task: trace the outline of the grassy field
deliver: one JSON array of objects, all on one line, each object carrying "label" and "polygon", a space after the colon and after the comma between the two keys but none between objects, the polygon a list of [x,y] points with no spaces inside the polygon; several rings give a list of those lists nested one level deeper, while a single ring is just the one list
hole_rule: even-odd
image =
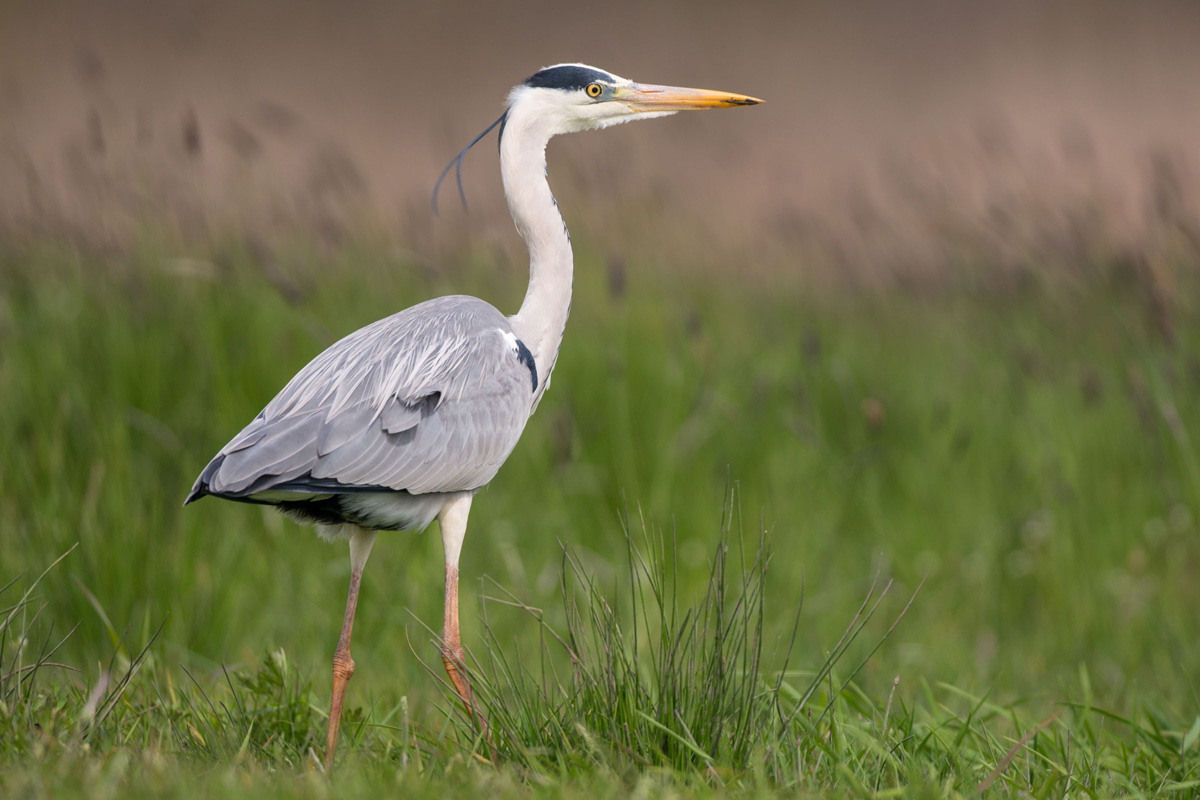
[{"label": "grassy field", "polygon": [[266,260],[247,247],[214,245],[198,259],[151,238],[134,250],[83,251],[60,243],[12,244],[0,252],[0,572],[0,752],[0,795],[300,797],[490,793],[498,797],[876,795],[1186,796],[1200,792],[1200,319],[1194,273],[1183,272],[1166,302],[1145,289],[1139,273],[1114,268],[996,291],[973,284],[884,293],[808,291],[798,263],[754,279],[692,280],[676,264],[612,263],[602,250],[577,241],[577,295],[554,383],[508,464],[476,501],[463,558],[463,627],[495,736],[481,743],[443,686],[431,629],[441,622],[441,547],[436,533],[382,536],[364,576],[340,766],[328,777],[319,768],[329,670],[349,574],[348,554],[272,513],[209,499],[182,510],[182,499],[203,464],[317,351],[359,326],[437,293],[468,292],[515,309],[524,277],[485,251],[461,254],[436,276],[402,253],[366,244],[330,253],[293,244]]}]

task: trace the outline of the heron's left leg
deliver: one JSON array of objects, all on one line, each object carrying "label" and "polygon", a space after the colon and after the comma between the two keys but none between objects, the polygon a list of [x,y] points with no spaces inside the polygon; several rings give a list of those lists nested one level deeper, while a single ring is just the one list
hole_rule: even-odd
[{"label": "heron's left leg", "polygon": [[335,652],[333,664],[333,685],[330,714],[328,722],[325,761],[326,771],[331,768],[335,752],[346,687],[354,672],[355,665],[350,653],[350,644],[362,572],[376,537],[377,531],[366,531],[355,528],[350,538],[351,570],[350,584],[343,625]]},{"label": "heron's left leg", "polygon": [[471,715],[485,733],[487,729],[486,723],[476,709],[472,690],[465,674],[464,652],[461,644],[458,609],[458,565],[473,494],[464,492],[456,495],[444,506],[438,517],[443,541],[445,558],[445,582],[444,621],[442,639],[442,658],[449,679]]}]

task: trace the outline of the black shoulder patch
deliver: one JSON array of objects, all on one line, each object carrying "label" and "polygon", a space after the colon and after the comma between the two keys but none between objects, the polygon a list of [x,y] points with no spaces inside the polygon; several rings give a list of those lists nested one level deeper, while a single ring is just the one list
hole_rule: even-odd
[{"label": "black shoulder patch", "polygon": [[538,386],[538,378],[536,364],[531,352],[528,348],[519,338],[517,341],[517,352],[519,363],[524,364],[530,372],[532,381],[532,391],[536,391]]},{"label": "black shoulder patch", "polygon": [[525,81],[525,85],[536,88],[549,88],[567,90],[581,90],[589,84],[596,81],[611,82],[615,79],[612,75],[596,69],[575,65],[561,65],[540,70]]}]

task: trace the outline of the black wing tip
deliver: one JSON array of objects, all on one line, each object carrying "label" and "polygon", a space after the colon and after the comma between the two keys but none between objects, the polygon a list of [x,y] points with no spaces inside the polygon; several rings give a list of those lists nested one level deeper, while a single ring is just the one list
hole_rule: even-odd
[{"label": "black wing tip", "polygon": [[301,493],[330,494],[396,493],[407,494],[409,490],[371,484],[345,484],[333,478],[316,479],[307,473],[295,478],[272,485],[264,489],[255,491],[283,491]]},{"label": "black wing tip", "polygon": [[273,475],[263,475],[243,488],[229,491],[214,490],[206,479],[207,475],[202,475],[185,499],[183,505],[187,505],[206,496],[211,496],[227,500],[267,505],[275,505],[291,501],[283,500],[264,500],[253,497],[263,492],[289,492],[299,494],[333,494],[394,493],[409,494],[408,490],[370,484],[345,484],[333,478],[314,478],[308,473],[286,479]]},{"label": "black wing tip", "polygon": [[211,489],[211,480],[224,461],[226,455],[220,454],[209,462],[195,482],[191,490],[183,502],[184,507],[191,503],[213,493]]}]

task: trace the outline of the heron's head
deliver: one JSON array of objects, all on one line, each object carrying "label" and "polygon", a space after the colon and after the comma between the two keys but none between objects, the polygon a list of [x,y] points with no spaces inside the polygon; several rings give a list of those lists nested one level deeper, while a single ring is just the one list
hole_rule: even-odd
[{"label": "heron's head", "polygon": [[601,128],[620,123],[669,115],[684,110],[714,109],[758,104],[762,101],[752,97],[725,92],[637,83],[597,68],[582,64],[560,64],[541,69],[511,91],[508,104],[510,114],[537,119],[549,135]]},{"label": "heron's head", "polygon": [[[456,181],[464,209],[467,205],[461,177],[462,163],[467,152],[496,127],[500,128],[502,153],[505,141],[516,141],[543,150],[548,140],[555,135],[605,127],[629,121],[665,116],[682,111],[755,105],[763,101],[752,97],[725,92],[637,83],[597,68],[578,63],[556,65],[541,69],[511,91],[505,113],[468,144],[445,168],[435,184],[432,200],[433,212],[437,213],[439,187],[452,168],[456,170]],[[506,137],[506,131],[515,131],[513,140]]]}]

